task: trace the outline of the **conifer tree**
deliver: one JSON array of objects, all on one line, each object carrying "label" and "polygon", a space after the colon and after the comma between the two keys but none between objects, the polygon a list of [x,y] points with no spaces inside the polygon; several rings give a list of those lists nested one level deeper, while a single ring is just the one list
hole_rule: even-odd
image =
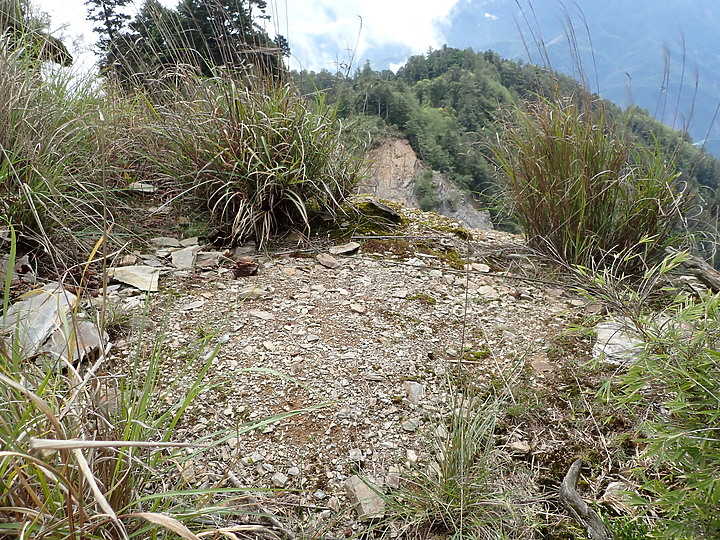
[{"label": "conifer tree", "polygon": [[[99,25],[93,28],[100,36],[97,46],[97,51],[99,55],[107,56],[110,45],[116,38],[127,22],[132,17],[121,10],[133,1],[131,0],[86,0],[85,4],[88,10],[87,20],[92,21]],[[107,67],[106,62],[101,62],[103,67]]]}]

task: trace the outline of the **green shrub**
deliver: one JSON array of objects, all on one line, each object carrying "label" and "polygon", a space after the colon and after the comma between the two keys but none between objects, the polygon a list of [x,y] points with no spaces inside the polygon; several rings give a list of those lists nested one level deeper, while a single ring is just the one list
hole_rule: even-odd
[{"label": "green shrub", "polygon": [[664,162],[659,149],[652,151],[630,145],[619,128],[605,114],[603,104],[584,99],[559,101],[539,100],[516,110],[515,120],[509,122],[494,149],[497,160],[507,179],[507,190],[514,215],[521,226],[532,248],[567,263],[594,266],[601,265],[615,253],[635,250],[641,258],[627,258],[627,271],[662,257],[665,247],[678,241],[677,230],[689,205],[689,197],[681,190],[673,164]]},{"label": "green shrub", "polygon": [[422,176],[416,180],[414,188],[414,193],[418,200],[420,209],[424,211],[433,211],[437,209],[440,204],[440,201],[435,190],[435,185],[433,181],[433,172],[428,170],[424,172]]},{"label": "green shrub", "polygon": [[686,254],[679,253],[666,258],[662,263],[646,272],[640,286],[628,287],[624,280],[608,279],[608,275],[591,277],[596,288],[595,297],[619,309],[628,319],[645,342],[638,347],[638,357],[628,368],[609,380],[602,390],[603,395],[639,413],[640,422],[638,427],[644,451],[638,477],[642,485],[642,495],[636,498],[639,509],[659,517],[651,535],[660,538],[720,538],[720,521],[717,510],[720,505],[720,360],[720,294],[710,294],[700,297],[675,290],[665,290],[665,295],[674,294],[659,313],[650,312],[648,307],[649,291],[687,258]]}]

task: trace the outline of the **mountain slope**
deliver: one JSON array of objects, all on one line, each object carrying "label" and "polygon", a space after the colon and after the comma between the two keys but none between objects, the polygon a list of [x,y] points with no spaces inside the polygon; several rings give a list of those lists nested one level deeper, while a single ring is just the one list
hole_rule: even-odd
[{"label": "mountain slope", "polygon": [[[463,47],[471,46],[476,50],[491,49],[508,58],[521,59],[542,65],[548,61],[555,70],[577,77],[580,72],[587,78],[591,90],[622,106],[637,104],[668,125],[688,131],[694,140],[702,142],[709,133],[711,139],[720,138],[720,126],[711,124],[720,99],[718,88],[720,84],[720,40],[716,30],[720,21],[720,4],[712,0],[679,1],[660,3],[651,0],[607,1],[580,0],[565,3],[554,0],[515,1],[511,0],[460,0],[444,25],[448,46]],[[720,154],[720,144],[711,147]]]}]

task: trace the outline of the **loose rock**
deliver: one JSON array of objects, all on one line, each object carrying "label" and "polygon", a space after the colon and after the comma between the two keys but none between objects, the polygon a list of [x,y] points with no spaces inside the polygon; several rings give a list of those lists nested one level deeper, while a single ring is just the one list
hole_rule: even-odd
[{"label": "loose rock", "polygon": [[322,253],[318,255],[317,254],[316,259],[321,265],[330,269],[337,269],[342,267],[342,263],[333,257],[329,254],[325,253]]},{"label": "loose rock", "polygon": [[354,507],[360,520],[365,520],[383,517],[385,512],[385,501],[379,494],[379,488],[368,481],[367,483],[357,475],[353,475],[347,479],[345,484],[347,496]]}]

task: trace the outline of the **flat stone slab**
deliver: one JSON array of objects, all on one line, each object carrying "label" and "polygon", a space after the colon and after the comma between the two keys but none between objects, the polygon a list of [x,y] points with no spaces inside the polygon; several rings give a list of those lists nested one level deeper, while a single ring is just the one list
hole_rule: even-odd
[{"label": "flat stone slab", "polygon": [[642,350],[643,341],[632,331],[626,322],[621,321],[607,320],[597,324],[596,329],[597,334],[596,341],[592,349],[593,358],[598,359],[604,363],[617,366],[630,364],[634,362]]},{"label": "flat stone slab", "polygon": [[171,259],[173,266],[179,269],[190,270],[194,268],[196,263],[198,251],[202,248],[196,244],[176,251],[172,252]]},{"label": "flat stone slab", "polygon": [[379,494],[379,489],[369,482],[362,479],[358,475],[353,475],[345,481],[346,492],[351,503],[354,507],[360,520],[365,520],[383,517],[385,512],[385,501]]},{"label": "flat stone slab", "polygon": [[108,269],[108,276],[113,279],[132,286],[142,291],[149,292],[157,292],[159,279],[160,269],[155,267],[139,265],[120,267]]},{"label": "flat stone slab", "polygon": [[328,252],[332,255],[345,255],[350,254],[356,252],[360,248],[360,244],[357,242],[351,242],[344,244],[330,247]]},{"label": "flat stone slab", "polygon": [[325,253],[322,253],[316,256],[317,262],[323,266],[332,269],[336,269],[341,267],[342,263],[333,257],[329,254]]}]

